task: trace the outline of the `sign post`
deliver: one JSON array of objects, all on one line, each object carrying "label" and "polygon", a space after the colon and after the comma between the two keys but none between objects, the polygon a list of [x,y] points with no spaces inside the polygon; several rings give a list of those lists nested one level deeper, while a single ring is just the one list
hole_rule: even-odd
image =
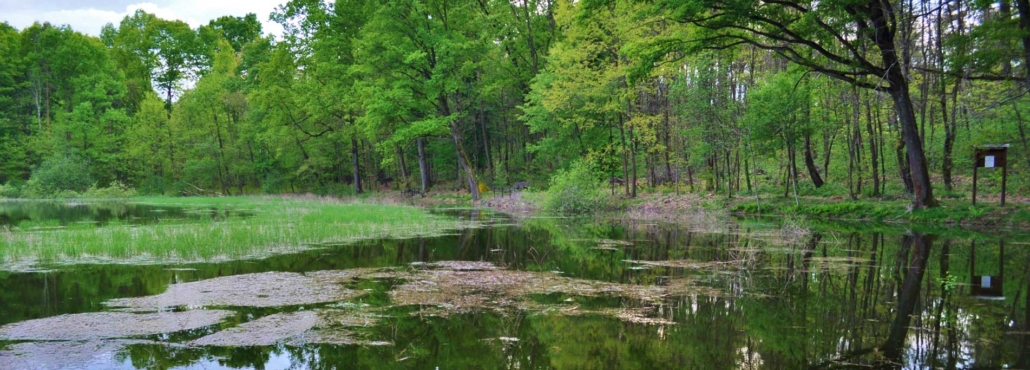
[{"label": "sign post", "polygon": [[999,144],[997,145],[986,145],[975,148],[972,198],[972,205],[976,205],[978,179],[978,168],[1002,168],[1001,206],[1005,205],[1006,196],[1007,174],[1007,153],[1009,144]]}]

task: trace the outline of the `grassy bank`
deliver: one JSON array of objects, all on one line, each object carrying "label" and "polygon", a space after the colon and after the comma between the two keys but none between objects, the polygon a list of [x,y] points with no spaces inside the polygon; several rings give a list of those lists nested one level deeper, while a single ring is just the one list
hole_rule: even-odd
[{"label": "grassy bank", "polygon": [[801,215],[813,218],[853,221],[877,221],[895,223],[927,223],[943,225],[955,225],[989,227],[1030,228],[1030,206],[1021,203],[1009,202],[1004,208],[995,202],[980,202],[974,207],[970,201],[962,199],[941,199],[939,207],[922,210],[910,210],[910,202],[906,199],[888,200],[870,199],[850,200],[819,197],[801,197],[795,204],[795,198],[774,197],[763,197],[759,202],[752,198],[738,198],[734,200],[722,200],[718,202],[732,213],[738,215]]},{"label": "grassy bank", "polygon": [[0,260],[6,269],[52,263],[74,263],[141,262],[166,263],[250,258],[372,238],[402,238],[432,235],[467,226],[454,219],[432,214],[422,208],[364,200],[345,201],[315,197],[241,197],[195,198],[142,197],[126,201],[138,203],[179,207],[205,214],[217,213],[242,215],[233,217],[198,219],[169,219],[150,225],[109,224],[102,227],[87,223],[58,227],[6,227],[0,230]]}]

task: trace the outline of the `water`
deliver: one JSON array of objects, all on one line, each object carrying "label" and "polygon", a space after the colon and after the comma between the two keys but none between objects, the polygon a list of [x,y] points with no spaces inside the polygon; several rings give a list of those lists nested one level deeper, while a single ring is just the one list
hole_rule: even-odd
[{"label": "water", "polygon": [[116,201],[94,202],[36,201],[0,201],[0,227],[43,228],[51,228],[88,225],[104,226],[113,223],[136,225],[146,225],[161,222],[178,221],[219,220],[231,217],[247,217],[251,215],[248,211],[211,207],[197,207],[189,208],[141,204]]},{"label": "water", "polygon": [[[858,367],[911,368],[1030,368],[1030,255],[1025,234],[947,230],[938,235],[876,225],[812,225],[809,232],[781,230],[777,221],[723,221],[702,225],[677,225],[625,221],[540,218],[514,221],[484,213],[449,211],[451,217],[473,217],[492,225],[434,238],[368,241],[252,260],[178,265],[91,265],[57,266],[42,272],[0,272],[0,326],[69,314],[117,311],[103,304],[117,298],[153,296],[167,291],[169,285],[266,272],[311,272],[396,267],[383,274],[340,283],[361,295],[345,301],[273,307],[212,307],[234,312],[220,324],[169,333],[133,337],[137,342],[95,340],[72,342],[5,341],[7,356],[17,352],[49,367],[122,368],[532,368],[835,368]],[[241,347],[187,346],[181,344],[271,315],[320,310],[350,312],[371,322],[348,327],[353,344],[305,344],[285,339],[272,345]],[[481,300],[429,295],[425,305],[398,305],[399,292],[414,277],[438,273],[476,280],[462,291]],[[520,277],[555,279],[595,287],[522,290],[475,288],[481,278],[483,286]],[[425,268],[438,261],[485,261],[501,269],[458,272]],[[661,289],[657,295],[642,297],[615,291],[621,287]],[[23,365],[0,353],[0,369]],[[687,289],[672,289],[679,282],[689,282]],[[199,307],[176,307],[170,311],[187,311]]]}]

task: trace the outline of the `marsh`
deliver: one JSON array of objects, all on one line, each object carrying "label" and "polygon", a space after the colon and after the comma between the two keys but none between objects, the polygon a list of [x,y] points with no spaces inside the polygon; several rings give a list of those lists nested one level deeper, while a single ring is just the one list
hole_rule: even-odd
[{"label": "marsh", "polygon": [[[0,367],[184,368],[500,368],[828,368],[857,366],[969,368],[1030,366],[1028,235],[1012,232],[910,230],[891,225],[806,223],[773,219],[720,219],[677,224],[601,218],[512,218],[478,209],[428,210],[401,205],[370,205],[307,199],[246,199],[240,200],[157,200],[119,205],[126,216],[96,220],[104,211],[61,219],[51,210],[79,206],[21,202],[16,207],[23,213],[35,206],[51,209],[4,225],[0,298]],[[172,235],[161,227],[204,234],[213,224],[224,228],[223,237],[178,238],[190,244],[165,254],[145,247],[120,248],[111,228],[124,228],[140,235]],[[306,230],[304,214],[335,228]],[[255,237],[234,236],[232,230],[261,230]],[[82,239],[84,247],[43,245]],[[132,222],[132,217],[151,217],[149,222]]]}]

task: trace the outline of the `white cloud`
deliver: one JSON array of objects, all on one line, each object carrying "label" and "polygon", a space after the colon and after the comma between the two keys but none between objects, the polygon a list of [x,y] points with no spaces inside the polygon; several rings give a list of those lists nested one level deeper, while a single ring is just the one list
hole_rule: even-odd
[{"label": "white cloud", "polygon": [[138,3],[126,6],[125,11],[100,10],[93,8],[68,9],[45,11],[28,10],[24,9],[2,12],[6,13],[0,21],[6,21],[16,28],[22,29],[37,21],[61,25],[67,24],[77,31],[92,35],[98,35],[105,24],[110,23],[117,25],[124,17],[142,9],[164,19],[176,19],[184,21],[194,28],[206,24],[211,20],[225,15],[242,16],[254,12],[263,23],[263,32],[267,34],[281,35],[282,27],[268,20],[269,15],[278,5],[287,0],[172,0],[163,5],[148,2]]}]

